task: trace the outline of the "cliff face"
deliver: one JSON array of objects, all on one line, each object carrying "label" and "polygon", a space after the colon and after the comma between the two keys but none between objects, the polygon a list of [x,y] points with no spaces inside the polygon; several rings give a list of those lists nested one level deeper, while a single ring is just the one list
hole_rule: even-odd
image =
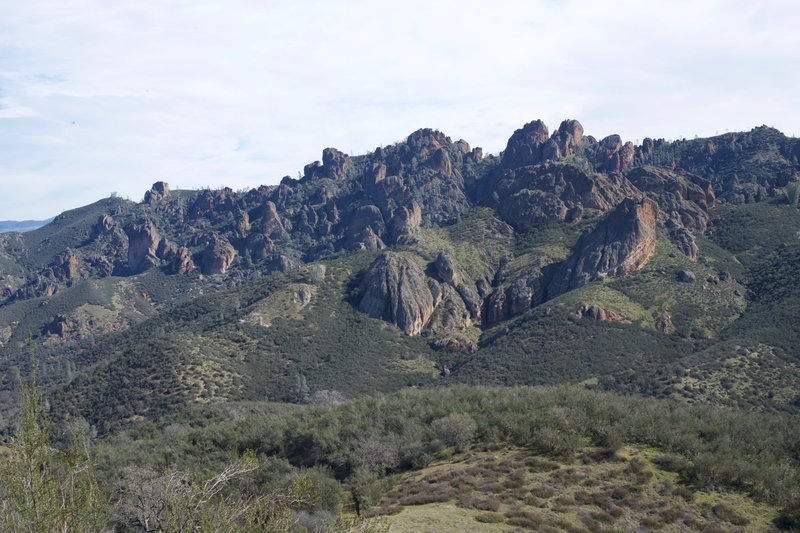
[{"label": "cliff face", "polygon": [[[670,142],[647,139],[638,147],[613,134],[596,141],[577,120],[564,120],[552,134],[544,123],[535,119],[513,133],[501,155],[484,157],[482,150],[432,129],[419,129],[400,142],[354,157],[331,147],[323,149],[320,160],[307,165],[299,179],[284,177],[278,185],[264,185],[242,193],[229,189],[173,192],[165,181],[155,182],[140,204],[113,198],[59,216],[47,227],[0,241],[0,261],[14,267],[0,273],[0,306],[29,298],[50,297],[83,281],[109,277],[143,275],[156,268],[169,275],[188,276],[181,283],[202,283],[197,273],[225,276],[225,283],[288,270],[344,251],[403,250],[429,266],[420,273],[402,258],[385,259],[382,281],[373,285],[372,302],[363,304],[370,314],[389,320],[408,332],[460,330],[477,323],[493,324],[526,312],[554,296],[603,277],[630,274],[645,265],[655,245],[655,227],[660,226],[676,248],[694,262],[700,256],[696,236],[705,233],[712,204],[776,199],[799,170],[800,143],[766,127],[704,140]],[[464,265],[458,265],[450,250],[434,256],[448,243],[426,242],[437,229],[447,228],[478,210],[486,211],[519,240],[552,224],[572,228],[604,215],[604,220],[582,239],[567,260],[533,256],[516,262],[513,272],[502,276],[501,258],[482,253],[497,236],[488,234]],[[378,313],[379,298],[389,298]]]},{"label": "cliff face", "polygon": [[548,289],[548,295],[552,297],[582,286],[593,280],[600,279],[607,276],[622,276],[636,272],[646,265],[655,249],[658,208],[655,202],[649,199],[636,200],[627,199],[622,202],[601,222],[589,233],[580,239],[572,256],[563,263],[555,275]]},{"label": "cliff face", "polygon": [[361,311],[374,318],[380,318],[396,325],[407,335],[416,335],[420,334],[432,315],[435,307],[438,302],[432,293],[426,275],[413,259],[403,254],[385,253],[373,262],[366,272],[360,286],[361,297],[358,306]]},{"label": "cliff face", "polygon": [[632,169],[627,176],[631,183],[648,197],[654,200],[659,205],[659,222],[665,226],[683,254],[693,261],[697,260],[698,248],[695,241],[695,234],[705,232],[708,222],[708,209],[715,203],[715,196],[710,182],[696,175],[682,171],[663,169],[649,166]]}]

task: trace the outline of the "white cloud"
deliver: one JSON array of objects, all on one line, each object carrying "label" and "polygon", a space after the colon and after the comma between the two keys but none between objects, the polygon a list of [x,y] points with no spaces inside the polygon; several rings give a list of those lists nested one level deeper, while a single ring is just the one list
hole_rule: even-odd
[{"label": "white cloud", "polygon": [[585,1],[499,1],[491,3],[410,0],[401,4],[363,1],[322,2],[206,1],[147,2],[83,0],[29,1],[3,13],[0,29],[0,219],[42,217],[95,200],[113,191],[137,199],[158,178],[183,187],[228,185],[236,188],[276,182],[285,174],[293,175],[329,145],[357,154],[401,139],[419,127],[434,127],[496,153],[515,128],[537,117],[554,127],[564,118],[577,118],[598,138],[614,132],[634,141],[645,136],[686,137],[769,124],[793,134],[799,118],[794,93],[800,81],[795,51],[800,43],[800,8],[792,1],[703,0],[650,3],[627,0],[612,3]]}]

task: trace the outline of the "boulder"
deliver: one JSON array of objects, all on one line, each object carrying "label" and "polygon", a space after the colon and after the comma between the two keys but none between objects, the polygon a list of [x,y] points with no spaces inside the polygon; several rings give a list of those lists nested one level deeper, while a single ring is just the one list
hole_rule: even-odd
[{"label": "boulder", "polygon": [[581,303],[575,311],[576,318],[589,318],[601,321],[620,321],[627,322],[624,316],[614,311],[606,309],[596,304]]},{"label": "boulder", "polygon": [[677,273],[677,280],[684,283],[692,283],[696,281],[696,276],[693,271],[687,270],[679,270]]},{"label": "boulder", "polygon": [[656,329],[661,332],[666,334],[670,334],[675,333],[676,329],[672,321],[672,317],[670,313],[664,310],[656,320],[654,325]]},{"label": "boulder", "polygon": [[460,283],[460,277],[458,273],[451,254],[446,251],[440,251],[434,263],[434,268],[439,279],[444,283],[456,285]]}]

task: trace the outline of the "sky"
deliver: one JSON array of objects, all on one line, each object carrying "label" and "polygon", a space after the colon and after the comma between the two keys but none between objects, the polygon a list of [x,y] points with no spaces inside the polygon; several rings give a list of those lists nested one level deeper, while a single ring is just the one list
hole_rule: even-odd
[{"label": "sky", "polygon": [[236,190],[278,183],[285,174],[293,177],[330,145],[355,156],[401,140],[419,128],[431,127],[497,154],[515,129],[538,117],[555,130],[562,119],[575,118],[598,139],[615,132],[636,143],[645,137],[688,138],[771,125],[790,135],[800,134],[800,3],[793,0],[706,0],[647,2],[636,0],[496,0],[492,2],[461,0],[350,1],[194,0],[28,0],[3,9],[0,18],[0,219],[43,219],[114,194],[138,201],[154,181],[166,180],[173,189],[228,186]]}]

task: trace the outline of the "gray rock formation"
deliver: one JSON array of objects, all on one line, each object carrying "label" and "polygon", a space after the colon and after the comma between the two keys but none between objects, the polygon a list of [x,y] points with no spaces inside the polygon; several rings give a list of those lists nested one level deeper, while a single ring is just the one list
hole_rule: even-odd
[{"label": "gray rock formation", "polygon": [[407,335],[419,335],[432,315],[438,302],[432,293],[429,283],[422,268],[408,255],[386,252],[377,258],[367,270],[360,284],[360,298],[358,306],[361,311],[374,318],[380,318],[398,326]]},{"label": "gray rock formation", "polygon": [[520,230],[525,231],[544,224],[579,219],[584,208],[608,211],[625,198],[642,195],[625,178],[617,174],[607,175],[590,172],[570,164],[550,162],[545,164],[508,171],[500,175],[484,202],[496,208],[503,220]]}]

